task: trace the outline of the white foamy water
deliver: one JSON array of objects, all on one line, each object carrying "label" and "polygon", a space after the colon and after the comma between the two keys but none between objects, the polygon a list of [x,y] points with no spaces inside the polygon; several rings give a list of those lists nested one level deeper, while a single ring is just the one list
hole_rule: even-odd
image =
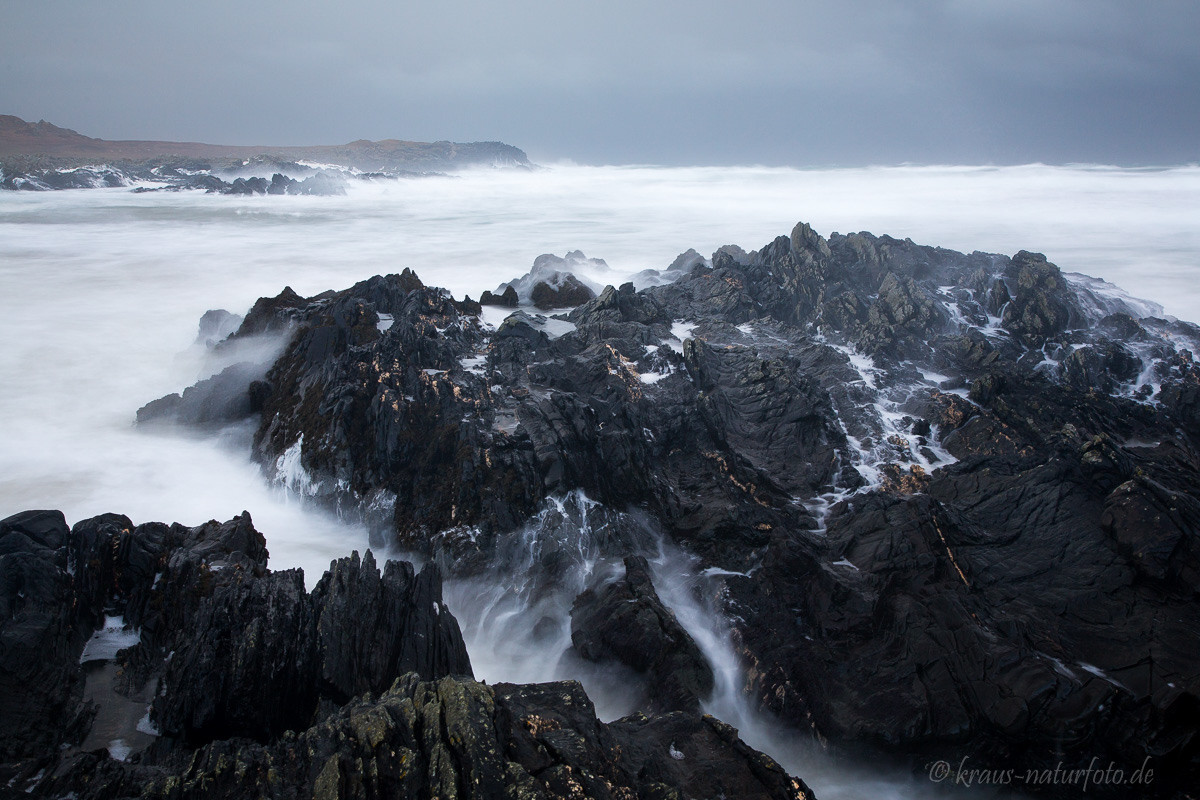
[{"label": "white foamy water", "polygon": [[[131,424],[139,405],[192,383],[205,368],[192,345],[201,313],[213,307],[243,313],[259,295],[275,295],[286,284],[305,296],[410,266],[428,283],[473,295],[526,273],[537,255],[575,250],[606,261],[611,272],[588,277],[615,284],[646,268],[663,269],[688,247],[707,255],[725,243],[756,250],[803,219],[823,234],[864,230],[966,251],[1040,250],[1066,271],[1094,275],[1163,305],[1169,315],[1200,319],[1200,215],[1200,167],[1174,169],[915,167],[834,170],[597,168],[564,166],[535,172],[482,171],[454,177],[353,185],[343,197],[236,197],[187,193],[134,194],[124,188],[38,193],[0,192],[0,518],[27,508],[62,508],[70,522],[107,511],[126,513],[135,521],[164,520],[192,525],[249,511],[267,538],[274,567],[303,566],[311,584],[331,560],[367,546],[366,530],[318,513],[266,484],[237,437],[223,441],[137,432]],[[469,637],[479,677],[527,680],[561,675],[557,660],[498,648],[507,643],[475,628]],[[721,622],[697,607],[678,609],[723,675],[738,668],[721,644]],[[835,775],[812,781],[820,796],[922,796],[910,787],[870,788]],[[778,755],[791,745],[772,744],[758,717],[739,719],[748,738]],[[518,614],[520,603],[482,587],[492,615]],[[543,632],[556,648],[565,642],[561,607]],[[809,778],[823,769],[805,756],[787,764]],[[741,718],[747,710],[727,704],[713,710]],[[668,580],[664,593],[687,605]]]}]

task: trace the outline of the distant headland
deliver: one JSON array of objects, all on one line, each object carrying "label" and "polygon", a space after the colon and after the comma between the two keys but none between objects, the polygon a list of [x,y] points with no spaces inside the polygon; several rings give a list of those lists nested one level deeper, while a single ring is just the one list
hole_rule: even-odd
[{"label": "distant headland", "polygon": [[530,166],[526,154],[519,148],[499,142],[454,143],[449,141],[427,142],[387,139],[378,141],[360,140],[338,145],[290,146],[237,146],[187,142],[129,140],[113,141],[90,137],[45,121],[30,123],[16,116],[0,115],[0,161],[63,168],[103,162],[154,162],[166,163],[199,160],[210,162],[213,167],[225,166],[231,162],[260,159],[290,162],[308,161],[369,172],[436,172],[483,165],[512,166]]}]

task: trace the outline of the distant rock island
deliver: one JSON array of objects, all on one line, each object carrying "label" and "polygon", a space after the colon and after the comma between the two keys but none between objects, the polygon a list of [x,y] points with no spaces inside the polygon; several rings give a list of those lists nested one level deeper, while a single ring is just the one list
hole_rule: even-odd
[{"label": "distant rock island", "polygon": [[[500,142],[421,142],[391,139],[377,141],[359,140],[339,145],[290,146],[239,146],[184,142],[127,140],[113,141],[90,137],[45,121],[30,123],[12,115],[0,115],[0,188],[34,190],[130,185],[144,180],[165,184],[160,188],[193,189],[231,193],[334,193],[328,179],[302,190],[290,185],[321,171],[355,177],[382,178],[441,173],[471,167],[528,168],[532,166],[523,150]],[[235,188],[238,177],[244,181]]]}]

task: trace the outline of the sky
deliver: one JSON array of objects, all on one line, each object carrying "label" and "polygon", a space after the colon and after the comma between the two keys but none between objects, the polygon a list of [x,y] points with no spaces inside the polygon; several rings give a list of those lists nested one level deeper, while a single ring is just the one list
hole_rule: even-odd
[{"label": "sky", "polygon": [[1162,165],[1200,162],[1200,3],[1195,0],[664,0],[367,1],[213,0],[187,4],[152,0],[0,0],[0,112],[50,122],[96,137],[281,145],[332,144],[358,139],[499,140],[524,148],[534,161],[600,164],[851,166],[909,163],[1088,163]]}]

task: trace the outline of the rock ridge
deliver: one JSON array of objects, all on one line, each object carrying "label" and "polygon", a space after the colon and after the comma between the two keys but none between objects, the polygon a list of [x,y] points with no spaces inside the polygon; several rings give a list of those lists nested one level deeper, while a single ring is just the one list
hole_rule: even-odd
[{"label": "rock ridge", "polygon": [[676,280],[646,288],[613,285],[554,319],[519,309],[497,327],[485,325],[474,304],[399,276],[376,278],[341,292],[279,302],[270,313],[296,326],[288,347],[266,372],[254,451],[268,473],[324,503],[362,510],[381,538],[440,559],[452,570],[475,571],[551,499],[577,492],[606,507],[643,513],[666,538],[726,576],[724,602],[746,670],[746,692],[786,723],[842,747],[869,746],[923,761],[932,753],[966,755],[1000,767],[1085,766],[1095,757],[1134,769],[1151,756],[1172,779],[1153,788],[1164,797],[1200,773],[1200,739],[1189,716],[1200,698],[1197,585],[1200,494],[1200,372],[1193,358],[1200,330],[1067,276],[1041,254],[965,254],[868,233],[822,236],[802,223],[753,252],[724,247],[707,259],[684,255]]}]

